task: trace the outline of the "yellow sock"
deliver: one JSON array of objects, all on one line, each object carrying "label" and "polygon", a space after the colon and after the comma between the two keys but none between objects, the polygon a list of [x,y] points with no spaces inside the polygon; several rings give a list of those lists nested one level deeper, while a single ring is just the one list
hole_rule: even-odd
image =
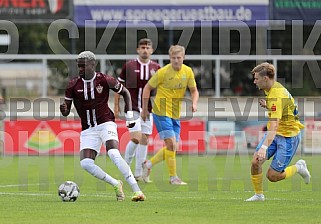
[{"label": "yellow sock", "polygon": [[286,179],[292,177],[297,171],[297,167],[294,165],[290,166],[285,169],[285,171],[286,176],[285,177]]},{"label": "yellow sock", "polygon": [[262,173],[255,175],[251,175],[252,184],[255,192],[257,194],[263,194],[263,183],[262,181],[263,177]]},{"label": "yellow sock", "polygon": [[168,150],[166,147],[165,152],[165,159],[168,169],[170,177],[171,176],[175,176],[177,175],[176,172],[176,152],[174,151]]},{"label": "yellow sock", "polygon": [[154,165],[164,160],[165,158],[165,148],[167,147],[164,147],[160,149],[150,160],[152,164],[153,165]]}]

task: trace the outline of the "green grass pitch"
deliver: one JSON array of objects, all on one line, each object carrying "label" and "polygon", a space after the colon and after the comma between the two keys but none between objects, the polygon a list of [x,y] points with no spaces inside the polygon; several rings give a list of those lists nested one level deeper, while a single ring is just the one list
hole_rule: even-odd
[{"label": "green grass pitch", "polygon": [[[312,176],[310,185],[305,185],[301,177],[297,175],[290,179],[275,183],[271,183],[264,179],[264,187],[266,200],[262,202],[243,202],[253,194],[250,178],[250,164],[251,156],[226,155],[185,155],[177,157],[178,172],[184,181],[188,182],[188,186],[172,186],[168,184],[168,175],[164,162],[153,168],[151,175],[153,182],[149,184],[139,183],[146,197],[146,202],[130,202],[131,191],[128,185],[124,180],[126,199],[122,202],[117,202],[112,187],[94,178],[81,169],[78,156],[52,156],[30,157],[23,156],[9,157],[0,157],[0,223],[124,223],[128,224],[135,223],[164,224],[173,223],[273,223],[321,223],[321,174],[320,155],[304,156]],[[79,185],[81,194],[76,202],[61,202],[57,194],[58,186],[66,180],[75,181]],[[124,179],[111,161],[103,156],[96,159],[98,164],[111,175],[122,180]],[[264,172],[268,169],[269,161],[264,164]],[[302,157],[295,156],[293,163]]]}]

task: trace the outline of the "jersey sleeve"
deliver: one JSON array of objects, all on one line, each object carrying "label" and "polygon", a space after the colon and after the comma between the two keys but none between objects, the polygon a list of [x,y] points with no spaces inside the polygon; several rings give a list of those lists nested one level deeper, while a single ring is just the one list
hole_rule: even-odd
[{"label": "jersey sleeve", "polygon": [[106,75],[105,78],[106,76],[106,80],[109,88],[114,91],[114,92],[119,93],[122,91],[123,87],[123,86],[118,80],[111,76]]},{"label": "jersey sleeve", "polygon": [[122,68],[121,72],[118,78],[118,82],[119,80],[122,84],[123,83],[126,81],[126,77],[127,63],[125,63]]},{"label": "jersey sleeve", "polygon": [[192,69],[190,68],[189,67],[188,77],[188,81],[187,85],[190,89],[192,87],[196,87],[195,75],[194,74]]},{"label": "jersey sleeve", "polygon": [[74,88],[76,81],[75,83],[75,79],[73,79],[69,81],[67,87],[65,91],[65,99],[68,100],[73,100],[74,96]]},{"label": "jersey sleeve", "polygon": [[154,88],[158,88],[156,87],[161,83],[163,78],[162,78],[163,76],[161,71],[163,70],[158,70],[151,78],[148,82],[148,84]]}]

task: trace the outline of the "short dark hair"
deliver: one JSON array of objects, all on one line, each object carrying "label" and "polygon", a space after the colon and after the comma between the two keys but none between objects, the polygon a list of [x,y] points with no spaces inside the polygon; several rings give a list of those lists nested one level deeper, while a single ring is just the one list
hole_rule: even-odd
[{"label": "short dark hair", "polygon": [[148,45],[152,46],[152,42],[151,39],[145,38],[141,38],[143,39],[140,39],[138,43],[138,47],[142,45]]}]

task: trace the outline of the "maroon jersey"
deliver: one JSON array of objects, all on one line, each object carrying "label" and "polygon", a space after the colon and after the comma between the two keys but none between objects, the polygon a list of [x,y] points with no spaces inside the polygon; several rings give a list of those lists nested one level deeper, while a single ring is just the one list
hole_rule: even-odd
[{"label": "maroon jersey", "polygon": [[76,77],[71,80],[70,81],[67,88],[65,92],[65,100],[73,100],[75,107],[80,118],[81,118],[82,130],[84,130],[90,127],[93,127],[102,123],[110,121],[115,121],[114,115],[108,105],[109,93],[110,89],[119,94],[124,86],[114,78],[110,76],[100,73],[96,73],[94,77],[90,80],[85,80],[79,77]]},{"label": "maroon jersey", "polygon": [[[119,81],[122,82],[129,91],[131,95],[132,105],[133,110],[140,112],[142,107],[142,95],[143,89],[146,84],[151,77],[160,67],[160,65],[154,61],[151,60],[146,64],[139,61],[139,59],[134,59],[136,60],[131,60],[126,63],[123,67],[120,75],[118,78]],[[152,108],[151,105],[151,101],[149,100],[148,109],[150,113]]]}]

